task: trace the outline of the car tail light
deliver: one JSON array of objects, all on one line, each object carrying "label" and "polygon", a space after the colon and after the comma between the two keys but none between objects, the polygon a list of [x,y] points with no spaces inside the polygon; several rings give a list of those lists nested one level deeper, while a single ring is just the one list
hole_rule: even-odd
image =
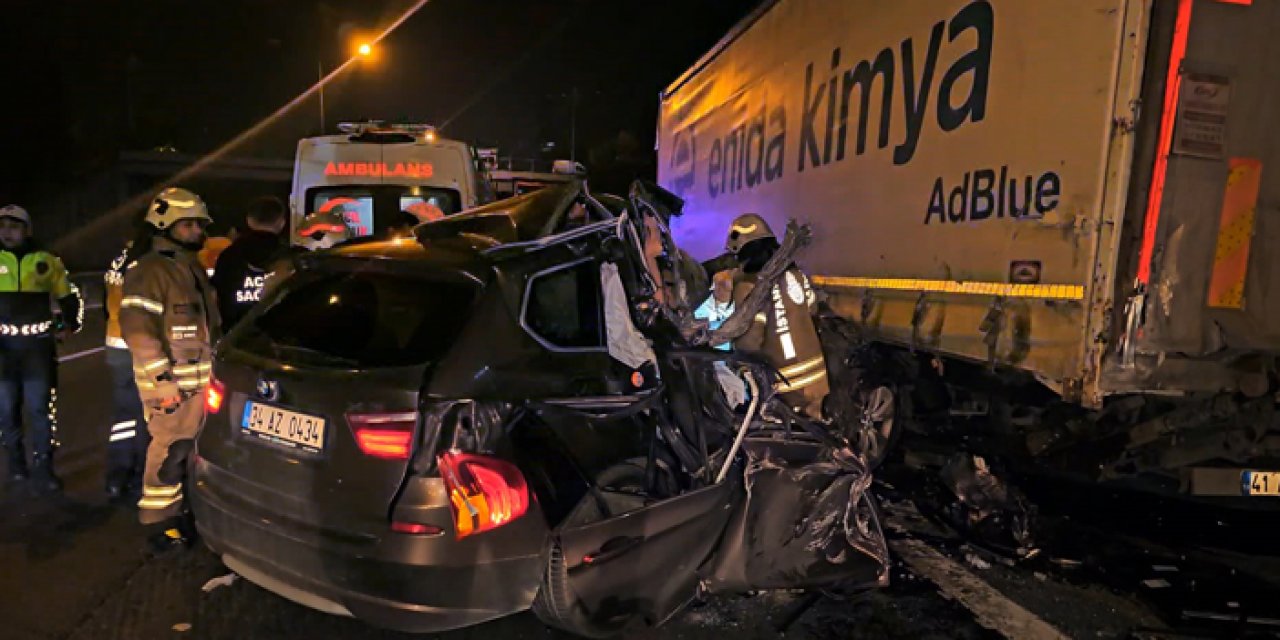
[{"label": "car tail light", "polygon": [[418,415],[412,412],[393,413],[347,414],[347,420],[351,427],[358,446],[363,453],[373,457],[397,460],[407,460],[410,455],[414,430]]},{"label": "car tail light", "polygon": [[224,384],[215,378],[211,377],[208,385],[205,390],[205,407],[208,413],[212,414],[216,414],[220,412],[226,396]]},{"label": "car tail light", "polygon": [[449,494],[456,527],[456,535],[459,539],[504,525],[524,515],[529,506],[529,495],[526,482],[520,470],[509,462],[488,456],[450,451],[438,456],[438,467]]}]

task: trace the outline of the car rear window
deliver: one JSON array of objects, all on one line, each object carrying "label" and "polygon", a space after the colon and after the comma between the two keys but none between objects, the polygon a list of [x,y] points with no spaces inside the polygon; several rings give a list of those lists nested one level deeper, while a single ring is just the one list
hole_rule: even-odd
[{"label": "car rear window", "polygon": [[240,347],[260,352],[265,349],[280,361],[361,368],[404,366],[436,360],[445,353],[468,319],[467,312],[478,291],[472,286],[383,273],[364,272],[302,273],[283,283],[280,290],[267,301],[265,310],[253,320],[253,328]]}]

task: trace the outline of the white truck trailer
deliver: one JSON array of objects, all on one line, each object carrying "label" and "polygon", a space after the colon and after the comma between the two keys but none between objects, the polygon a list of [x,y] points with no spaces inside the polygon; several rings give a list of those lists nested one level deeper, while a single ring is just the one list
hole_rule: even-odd
[{"label": "white truck trailer", "polygon": [[1280,495],[1280,432],[1273,419],[1280,334],[1280,43],[1279,0],[774,0],[765,2],[660,95],[659,182],[687,200],[674,232],[701,259],[718,254],[731,218],[743,212],[761,213],[779,230],[790,216],[810,223],[816,239],[801,257],[834,312],[887,349],[931,354],[932,362],[899,380],[899,394],[942,370],[952,398],[967,397],[1030,454],[1049,461],[1074,446],[1102,455],[1089,472],[1099,478],[1146,477],[1204,496]]}]

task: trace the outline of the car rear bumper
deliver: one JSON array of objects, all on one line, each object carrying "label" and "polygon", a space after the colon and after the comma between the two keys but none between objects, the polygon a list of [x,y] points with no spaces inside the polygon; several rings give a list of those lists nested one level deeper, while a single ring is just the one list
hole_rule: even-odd
[{"label": "car rear bumper", "polygon": [[543,564],[538,550],[541,537],[531,535],[528,555],[504,555],[466,564],[416,564],[396,561],[392,556],[441,557],[443,548],[459,544],[448,534],[432,537],[390,533],[357,552],[342,544],[327,544],[282,522],[250,513],[224,500],[207,482],[197,482],[191,496],[198,531],[209,547],[233,570],[252,582],[284,598],[329,614],[352,616],[379,627],[417,633],[437,632],[476,624],[528,609],[535,595]]}]

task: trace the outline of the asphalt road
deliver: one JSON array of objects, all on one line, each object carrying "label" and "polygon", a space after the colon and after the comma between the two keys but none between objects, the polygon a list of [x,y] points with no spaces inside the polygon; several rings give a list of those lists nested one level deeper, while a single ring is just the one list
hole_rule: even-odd
[{"label": "asphalt road", "polygon": [[[107,505],[102,493],[105,448],[111,416],[100,309],[89,309],[86,329],[61,347],[59,468],[67,487],[62,496],[38,496],[7,486],[0,494],[0,639],[44,638],[98,640],[149,638],[420,638],[374,629],[355,621],[310,611],[240,579],[205,591],[207,581],[229,574],[217,559],[202,547],[156,554],[147,549],[132,507]],[[896,559],[890,588],[844,600],[823,598],[797,616],[785,636],[795,638],[1133,637],[1139,628],[1141,637],[1158,637],[1178,622],[1163,618],[1137,586],[1108,582],[1065,563],[1017,564],[980,552],[920,514],[910,498],[891,486],[882,486],[887,525]],[[777,625],[792,616],[806,596],[789,592],[719,597],[688,610],[663,628],[635,636],[645,638],[778,638]],[[565,637],[542,626],[531,614],[522,614],[470,629],[440,635],[446,638],[542,638]]]}]

